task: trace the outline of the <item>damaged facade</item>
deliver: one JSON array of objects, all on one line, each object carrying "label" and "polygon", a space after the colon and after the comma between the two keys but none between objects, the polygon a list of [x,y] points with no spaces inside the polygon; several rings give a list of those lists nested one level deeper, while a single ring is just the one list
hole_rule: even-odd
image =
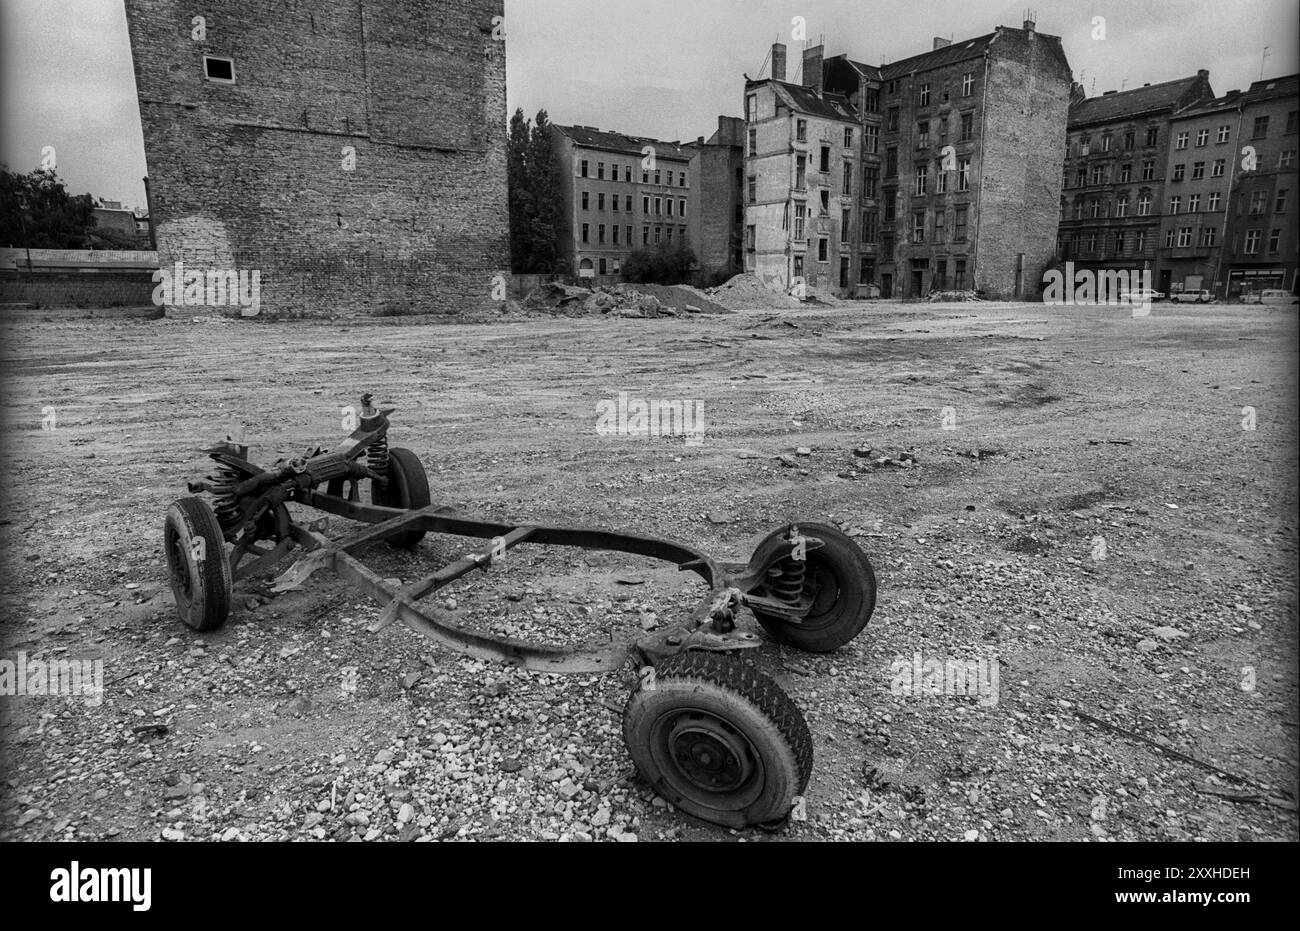
[{"label": "damaged facade", "polygon": [[318,0],[269,4],[256,0],[228,0],[210,11],[172,0],[125,0],[161,264],[217,272],[260,271],[262,313],[289,316],[412,311],[450,313],[493,305],[493,278],[509,271],[506,178],[505,55],[502,0],[447,0],[435,7],[412,0]]}]

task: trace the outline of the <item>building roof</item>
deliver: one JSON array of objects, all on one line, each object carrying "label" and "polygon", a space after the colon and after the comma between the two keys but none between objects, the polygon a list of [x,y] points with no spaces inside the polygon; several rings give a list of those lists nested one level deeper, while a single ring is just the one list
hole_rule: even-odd
[{"label": "building roof", "polygon": [[1245,98],[1249,102],[1267,98],[1285,96],[1295,99],[1300,91],[1300,74],[1286,76],[1253,82],[1245,93]]},{"label": "building roof", "polygon": [[935,69],[982,56],[988,50],[997,34],[995,32],[972,39],[953,43],[949,45],[881,66],[879,70],[879,79],[890,80],[918,71]]},{"label": "building roof", "polygon": [[1192,119],[1211,114],[1239,108],[1243,99],[1243,93],[1239,90],[1233,90],[1221,97],[1201,103],[1178,112],[1170,119],[1177,120]]},{"label": "building roof", "polygon": [[1068,122],[1070,126],[1122,120],[1157,111],[1175,108],[1184,95],[1193,89],[1201,78],[1201,74],[1190,77],[1118,92],[1109,92],[1101,96],[1084,99],[1073,104],[1070,108]]},{"label": "building roof", "polygon": [[790,83],[772,80],[770,82],[791,108],[805,114],[830,119],[855,122],[857,118],[847,99],[840,94],[830,93],[819,94],[813,88]]},{"label": "building roof", "polygon": [[576,145],[635,156],[641,156],[646,145],[653,146],[658,157],[677,157],[687,161],[691,158],[691,152],[679,142],[668,142],[648,137],[641,137],[584,126],[567,126],[551,123],[554,129],[572,140]]}]

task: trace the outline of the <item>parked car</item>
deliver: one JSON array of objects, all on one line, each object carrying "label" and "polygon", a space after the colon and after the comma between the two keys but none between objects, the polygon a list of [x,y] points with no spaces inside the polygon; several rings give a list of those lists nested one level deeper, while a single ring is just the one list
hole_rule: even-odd
[{"label": "parked car", "polygon": [[1259,302],[1263,304],[1280,305],[1291,305],[1300,303],[1300,296],[1283,289],[1269,289],[1261,292],[1259,296]]},{"label": "parked car", "polygon": [[1163,292],[1148,288],[1138,288],[1128,292],[1124,296],[1134,302],[1151,302],[1164,300],[1166,296]]},{"label": "parked car", "polygon": [[1195,290],[1185,290],[1174,294],[1172,299],[1179,302],[1188,303],[1208,303],[1214,300],[1213,294],[1210,291],[1202,289]]}]

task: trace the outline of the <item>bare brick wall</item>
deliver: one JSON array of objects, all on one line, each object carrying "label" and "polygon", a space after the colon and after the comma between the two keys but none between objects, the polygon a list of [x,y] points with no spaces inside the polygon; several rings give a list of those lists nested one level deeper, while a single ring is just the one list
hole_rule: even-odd
[{"label": "bare brick wall", "polygon": [[[161,266],[260,271],[262,314],[295,315],[367,313],[395,303],[438,314],[491,306],[493,276],[509,270],[505,151],[505,46],[492,38],[493,17],[503,15],[503,0],[441,0],[436,6],[415,0],[227,0],[214,9],[171,0],[126,0]],[[236,84],[219,84],[203,77],[203,54],[233,57]],[[207,16],[205,40],[192,39],[192,17]],[[345,146],[355,149],[355,169],[344,170]]]},{"label": "bare brick wall", "polygon": [[735,258],[740,246],[742,224],[736,221],[736,209],[740,203],[741,189],[736,180],[736,174],[743,164],[743,149],[738,146],[708,144],[697,148],[696,169],[698,200],[692,242],[701,270],[705,272],[730,271],[737,274],[741,269]]},{"label": "bare brick wall", "polygon": [[1058,47],[1047,46],[1058,39],[1007,29],[997,37],[998,54],[989,60],[978,215],[976,286],[996,297],[1015,297],[1018,255],[1024,255],[1020,283],[1020,297],[1035,299],[1041,292],[1042,275],[1055,257],[1060,210],[1061,185],[1061,153],[1065,146],[1071,76]]},{"label": "bare brick wall", "polygon": [[150,271],[144,270],[81,272],[36,272],[2,270],[0,274],[0,304],[17,303],[33,303],[45,307],[102,307],[151,305],[155,285]]}]

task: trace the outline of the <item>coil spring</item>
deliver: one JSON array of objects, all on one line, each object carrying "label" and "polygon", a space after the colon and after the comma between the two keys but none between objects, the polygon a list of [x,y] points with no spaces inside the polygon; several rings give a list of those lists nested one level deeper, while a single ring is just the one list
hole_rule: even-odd
[{"label": "coil spring", "polygon": [[233,492],[234,487],[241,479],[240,473],[218,462],[214,474],[207,476],[209,487],[214,496],[213,508],[222,529],[226,530],[238,523],[241,511],[237,498]]},{"label": "coil spring", "polygon": [[802,596],[806,574],[806,561],[787,558],[779,563],[770,570],[771,575],[770,588],[773,597],[790,604],[797,604]]},{"label": "coil spring", "polygon": [[387,476],[389,460],[389,453],[387,436],[385,435],[372,442],[367,448],[367,466],[378,475]]}]

